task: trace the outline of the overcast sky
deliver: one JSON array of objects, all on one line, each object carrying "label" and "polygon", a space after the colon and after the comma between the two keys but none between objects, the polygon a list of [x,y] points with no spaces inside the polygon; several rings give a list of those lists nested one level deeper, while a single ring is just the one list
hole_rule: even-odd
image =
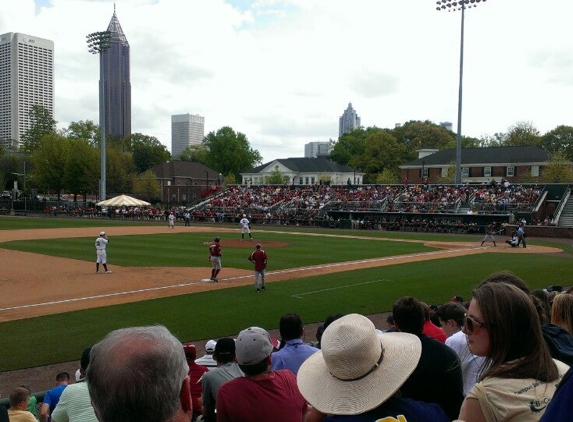
[{"label": "overcast sky", "polygon": [[[170,115],[187,113],[205,116],[205,134],[227,125],[247,136],[252,147],[260,152],[265,163],[274,159],[304,156],[304,143],[337,139],[339,118],[350,101],[365,125],[389,128],[409,120],[451,121],[457,131],[460,31],[461,13],[436,12],[436,2],[432,0],[116,0],[116,13],[131,48],[132,131],[156,137],[171,150]],[[530,121],[542,134],[562,124],[573,126],[573,37],[570,30],[573,7],[572,0],[488,0],[466,11],[463,112],[463,135],[479,137],[505,131],[516,122]],[[52,40],[55,44],[55,119],[61,129],[73,121],[90,120],[98,123],[99,59],[87,51],[85,35],[106,29],[114,12],[114,0],[1,0],[0,33],[18,32]]]}]

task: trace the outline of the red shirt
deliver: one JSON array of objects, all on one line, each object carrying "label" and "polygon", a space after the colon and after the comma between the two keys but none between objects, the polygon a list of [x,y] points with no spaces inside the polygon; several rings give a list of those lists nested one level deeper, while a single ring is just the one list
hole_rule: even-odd
[{"label": "red shirt", "polygon": [[225,383],[219,388],[216,401],[217,407],[217,422],[247,421],[302,422],[308,408],[306,401],[299,391],[295,375],[290,370],[280,370],[255,377],[239,377]]},{"label": "red shirt", "polygon": [[443,330],[435,325],[430,321],[426,321],[424,326],[423,329],[423,333],[430,337],[435,339],[443,343],[445,343],[447,336]]},{"label": "red shirt", "polygon": [[222,256],[221,248],[219,243],[217,242],[213,242],[209,247],[209,252],[210,256]]},{"label": "red shirt", "polygon": [[192,402],[194,412],[201,411],[201,407],[199,404],[199,399],[202,393],[202,383],[199,381],[204,373],[208,371],[208,368],[204,366],[196,364],[193,359],[188,360],[189,369],[188,376],[189,374],[191,392]]},{"label": "red shirt", "polygon": [[266,268],[268,257],[267,253],[263,250],[262,249],[258,249],[251,254],[248,259],[255,264],[255,269],[256,271],[260,271]]}]

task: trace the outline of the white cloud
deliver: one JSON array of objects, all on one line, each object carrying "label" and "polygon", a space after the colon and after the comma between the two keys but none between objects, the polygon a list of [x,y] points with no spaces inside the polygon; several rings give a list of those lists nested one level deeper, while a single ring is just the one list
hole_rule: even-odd
[{"label": "white cloud", "polygon": [[[131,48],[132,131],[153,135],[170,148],[170,115],[184,113],[205,115],[207,133],[228,125],[247,135],[252,147],[259,150],[265,160],[303,155],[303,145],[311,141],[327,141],[338,137],[338,119],[350,101],[366,126],[393,127],[395,123],[418,119],[457,122],[460,13],[437,12],[431,0],[327,0],[115,0],[117,14]],[[573,94],[573,40],[568,31],[573,4],[570,0],[551,0],[550,8],[537,0],[490,0],[466,11],[463,133],[474,137],[504,131],[517,121],[530,120],[542,133],[562,124],[573,125],[570,100]],[[97,58],[86,51],[85,34],[107,28],[113,12],[114,0],[20,0],[3,3],[0,24],[3,32],[22,32],[55,41],[56,67],[56,119],[62,127],[79,120],[98,120],[98,91],[99,67]]]}]

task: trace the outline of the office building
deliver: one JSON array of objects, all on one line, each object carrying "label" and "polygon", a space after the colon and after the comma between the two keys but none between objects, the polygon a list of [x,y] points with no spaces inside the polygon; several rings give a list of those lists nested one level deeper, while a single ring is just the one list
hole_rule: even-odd
[{"label": "office building", "polygon": [[107,29],[111,35],[109,47],[100,53],[100,94],[99,103],[101,116],[105,104],[105,134],[115,139],[123,139],[131,134],[131,96],[130,73],[130,49],[129,44],[116,15],[114,5],[114,12]]},{"label": "office building", "polygon": [[445,121],[447,122],[440,122],[440,126],[444,127],[445,128],[450,131],[453,131],[453,126],[451,122]]},{"label": "office building", "polygon": [[16,148],[20,146],[22,137],[28,130],[31,125],[29,114],[33,106],[39,105],[47,109],[53,119],[54,113],[54,45],[52,41],[29,35],[18,33],[7,33],[0,36],[0,145],[9,148]]},{"label": "office building", "polygon": [[171,116],[172,137],[172,145],[171,152],[173,157],[179,157],[180,153],[189,146],[194,145],[200,145],[204,137],[204,128],[205,118],[198,115],[192,115],[188,114],[174,115]]},{"label": "office building", "polygon": [[348,108],[344,111],[343,115],[339,119],[339,137],[346,133],[350,132],[355,129],[361,126],[360,118],[356,112],[353,108],[351,103],[349,103]]},{"label": "office building", "polygon": [[328,142],[312,142],[305,144],[305,151],[304,158],[311,158],[328,157],[332,149],[332,145]]}]

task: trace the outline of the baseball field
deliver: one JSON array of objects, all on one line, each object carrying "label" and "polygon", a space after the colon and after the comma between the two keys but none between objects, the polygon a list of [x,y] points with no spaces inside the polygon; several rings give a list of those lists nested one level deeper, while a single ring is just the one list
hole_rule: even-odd
[{"label": "baseball field", "polygon": [[[0,303],[0,372],[75,360],[81,350],[96,342],[113,329],[130,325],[164,324],[183,342],[233,335],[251,324],[274,330],[282,313],[298,312],[306,323],[322,321],[330,314],[355,312],[367,315],[388,311],[397,299],[405,295],[413,295],[428,303],[441,304],[457,294],[469,299],[473,286],[494,272],[508,270],[523,278],[532,289],[545,287],[551,284],[571,285],[573,272],[571,246],[557,241],[528,238],[528,248],[511,248],[500,237],[495,248],[490,241],[480,248],[481,236],[373,231],[313,229],[295,227],[253,226],[254,241],[241,241],[238,225],[177,225],[173,231],[164,223],[77,219],[0,217],[1,296]],[[259,242],[269,255],[266,292],[256,293],[253,286],[253,266],[246,258]],[[207,282],[210,275],[207,246],[214,236],[221,237],[223,269],[217,283]],[[96,274],[94,241],[101,229],[109,235],[108,262],[112,274]]]}]

